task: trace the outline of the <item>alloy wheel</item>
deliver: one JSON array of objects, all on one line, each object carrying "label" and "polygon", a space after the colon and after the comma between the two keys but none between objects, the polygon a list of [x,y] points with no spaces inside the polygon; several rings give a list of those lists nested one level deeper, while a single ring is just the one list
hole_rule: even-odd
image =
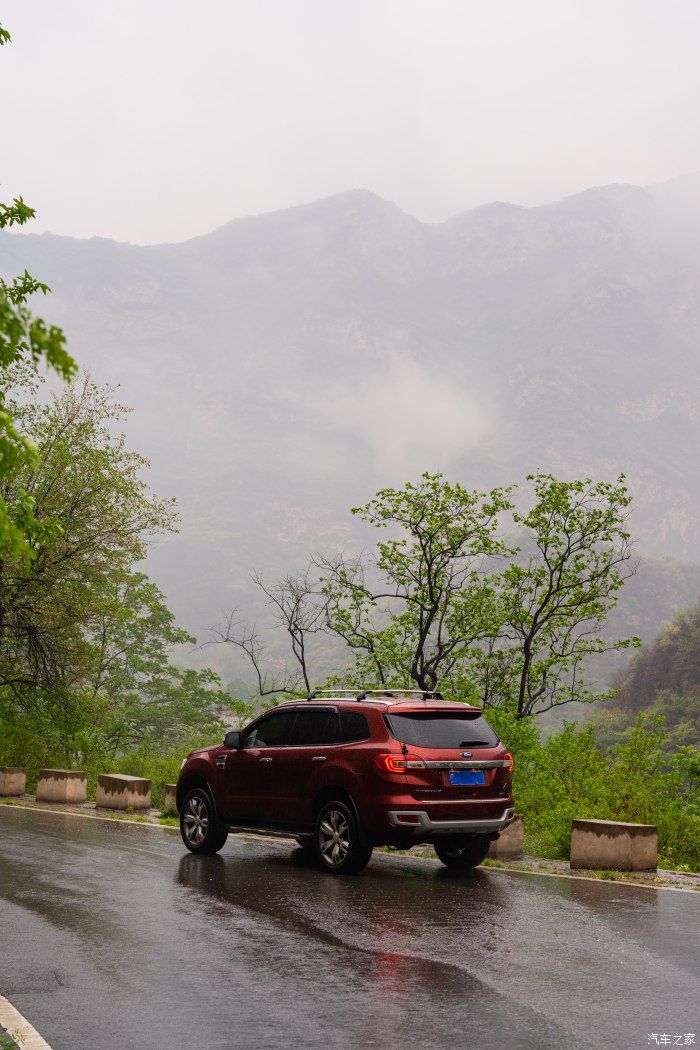
[{"label": "alloy wheel", "polygon": [[335,809],[329,809],[319,827],[318,834],[319,847],[322,857],[329,866],[336,867],[343,863],[348,854],[350,847],[350,829],[348,821],[342,811]]},{"label": "alloy wheel", "polygon": [[209,817],[206,804],[202,798],[193,795],[187,802],[183,820],[185,834],[189,843],[195,846],[201,846],[206,836],[209,823]]}]

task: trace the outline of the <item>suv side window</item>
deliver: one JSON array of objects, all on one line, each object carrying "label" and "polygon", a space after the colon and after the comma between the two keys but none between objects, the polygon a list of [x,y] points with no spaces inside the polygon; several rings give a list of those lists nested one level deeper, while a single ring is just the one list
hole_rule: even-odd
[{"label": "suv side window", "polygon": [[365,740],[370,738],[370,731],[366,716],[362,712],[354,711],[340,710],[341,742],[344,743],[355,742]]},{"label": "suv side window", "polygon": [[260,720],[243,735],[241,742],[241,748],[275,746],[281,746],[286,744],[294,715],[294,710],[284,710],[282,711],[274,711]]},{"label": "suv side window", "polygon": [[340,727],[337,709],[332,707],[304,708],[297,708],[297,714],[288,743],[297,746],[319,746],[337,744],[340,739]]}]

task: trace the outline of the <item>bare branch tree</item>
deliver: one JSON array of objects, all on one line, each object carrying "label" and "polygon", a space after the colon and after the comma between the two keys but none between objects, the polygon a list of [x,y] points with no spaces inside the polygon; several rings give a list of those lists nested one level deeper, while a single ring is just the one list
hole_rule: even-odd
[{"label": "bare branch tree", "polygon": [[281,671],[272,673],[264,668],[264,657],[265,649],[260,639],[256,625],[236,620],[237,609],[232,609],[221,622],[210,629],[212,637],[211,642],[205,643],[203,647],[212,644],[229,644],[237,648],[245,654],[253,667],[258,683],[258,692],[261,697],[295,691],[300,683],[300,675],[290,675],[286,667]]},{"label": "bare branch tree", "polygon": [[298,692],[303,687],[307,692],[311,691],[312,681],[309,663],[309,637],[327,631],[327,599],[322,593],[314,573],[314,564],[311,560],[306,568],[295,575],[289,574],[271,585],[266,584],[260,571],[253,573],[251,578],[267,598],[266,605],[272,612],[273,626],[283,628],[289,639],[293,661],[296,666],[291,669],[286,664],[282,670],[269,671],[266,647],[262,642],[256,625],[236,620],[237,610],[229,612],[222,622],[211,629],[213,644],[226,643],[235,646],[246,655],[256,674],[259,696]]},{"label": "bare branch tree", "polygon": [[293,656],[298,665],[301,678],[307,691],[312,690],[308,662],[308,637],[326,631],[326,618],[327,598],[321,593],[318,582],[313,578],[310,562],[305,570],[295,575],[288,574],[271,586],[267,586],[259,572],[253,574],[252,579],[268,598],[268,606],[272,607],[276,624],[284,628],[289,637]]}]

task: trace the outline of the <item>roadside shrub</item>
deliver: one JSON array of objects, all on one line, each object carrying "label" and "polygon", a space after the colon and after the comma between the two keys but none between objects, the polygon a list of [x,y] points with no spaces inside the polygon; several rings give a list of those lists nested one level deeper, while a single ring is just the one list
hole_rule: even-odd
[{"label": "roadside shrub", "polygon": [[35,792],[39,769],[44,768],[65,768],[86,770],[88,774],[87,785],[87,799],[95,800],[98,775],[102,773],[123,773],[150,779],[152,783],[152,805],[157,808],[164,805],[164,784],[176,782],[182,759],[194,748],[215,742],[216,738],[213,733],[185,735],[174,734],[166,749],[156,751],[151,745],[125,754],[115,754],[106,747],[102,736],[85,728],[73,741],[74,747],[69,748],[52,733],[49,719],[45,719],[40,708],[23,717],[3,718],[0,712],[0,764],[23,766],[27,772],[27,792]]},{"label": "roadside shrub", "polygon": [[607,808],[603,757],[595,744],[591,730],[578,731],[574,724],[566,724],[560,732],[552,734],[530,759],[533,769],[528,783],[524,786],[522,803],[518,807],[526,817],[526,823],[538,854],[550,858],[565,858],[569,856],[571,839],[571,822],[575,817],[586,818],[597,816]]},{"label": "roadside shrub", "polygon": [[572,819],[606,819],[657,825],[660,866],[700,870],[700,755],[695,748],[685,746],[668,755],[668,734],[662,716],[641,714],[623,741],[606,750],[598,746],[595,726],[580,727],[570,722],[543,742],[531,720],[515,720],[503,711],[491,711],[486,715],[514,756],[514,790],[518,811],[525,818],[525,841],[527,852],[554,859],[567,859],[570,853]]}]

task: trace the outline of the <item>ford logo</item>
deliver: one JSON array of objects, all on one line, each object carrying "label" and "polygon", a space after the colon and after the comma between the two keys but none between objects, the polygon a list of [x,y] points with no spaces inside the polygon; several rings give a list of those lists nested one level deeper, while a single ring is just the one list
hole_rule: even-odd
[{"label": "ford logo", "polygon": [[463,751],[465,752],[460,752],[460,757],[465,758],[469,758],[473,757],[473,752],[469,751]]}]

